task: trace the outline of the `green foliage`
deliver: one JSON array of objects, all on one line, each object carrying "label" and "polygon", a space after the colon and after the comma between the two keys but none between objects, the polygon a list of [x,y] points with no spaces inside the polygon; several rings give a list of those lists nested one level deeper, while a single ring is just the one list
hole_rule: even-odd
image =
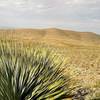
[{"label": "green foliage", "polygon": [[17,45],[18,46],[7,43],[2,42],[0,48],[0,100],[46,100],[60,100],[68,96],[69,94],[69,88],[68,90],[69,83],[65,78],[63,74],[62,75],[63,69],[59,68],[63,65],[61,59],[60,59],[51,51],[44,49],[40,49],[28,48]]}]

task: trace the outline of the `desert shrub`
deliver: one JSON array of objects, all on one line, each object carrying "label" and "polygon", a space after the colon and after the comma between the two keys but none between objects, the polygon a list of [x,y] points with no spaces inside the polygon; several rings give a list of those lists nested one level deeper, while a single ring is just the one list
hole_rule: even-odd
[{"label": "desert shrub", "polygon": [[92,98],[92,100],[100,100],[100,90],[99,90],[95,93],[94,94]]},{"label": "desert shrub", "polygon": [[67,79],[63,74],[63,69],[59,67],[63,66],[62,60],[58,58],[54,52],[44,49],[39,48],[41,49],[35,48],[37,49],[32,48],[28,48],[17,45],[12,45],[8,43],[1,42],[0,45],[0,100],[48,100],[60,100],[67,97],[70,94],[69,83]]},{"label": "desert shrub", "polygon": [[95,87],[94,85],[95,89],[94,87],[91,92],[90,99],[88,100],[100,100],[100,81],[99,80],[95,83]]}]

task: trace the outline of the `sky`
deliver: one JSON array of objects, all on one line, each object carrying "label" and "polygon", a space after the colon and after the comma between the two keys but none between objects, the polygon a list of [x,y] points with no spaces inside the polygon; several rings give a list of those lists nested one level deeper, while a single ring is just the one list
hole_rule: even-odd
[{"label": "sky", "polygon": [[0,0],[0,27],[3,28],[61,28],[73,30],[82,31],[86,31],[95,32],[99,34],[100,32],[100,0]]}]

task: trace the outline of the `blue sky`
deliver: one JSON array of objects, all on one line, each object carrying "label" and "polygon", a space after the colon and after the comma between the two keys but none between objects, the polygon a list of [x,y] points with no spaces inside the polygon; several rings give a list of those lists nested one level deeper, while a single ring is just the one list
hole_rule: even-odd
[{"label": "blue sky", "polygon": [[69,29],[74,30],[85,31],[89,31],[93,32],[100,33],[100,0],[0,0],[0,28],[5,27],[23,28],[44,28],[53,27]]}]

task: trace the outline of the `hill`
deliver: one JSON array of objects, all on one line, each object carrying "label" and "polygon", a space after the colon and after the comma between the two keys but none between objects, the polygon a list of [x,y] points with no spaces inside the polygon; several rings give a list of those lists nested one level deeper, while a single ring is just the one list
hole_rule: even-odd
[{"label": "hill", "polygon": [[[92,98],[97,95],[100,95],[100,57],[100,35],[90,32],[82,32],[67,30],[58,29],[52,28],[48,28],[50,29],[1,29],[0,32],[0,40],[6,39],[11,40],[13,39],[14,40],[18,42],[21,42],[28,43],[28,45],[33,47],[33,43],[36,43],[36,47],[38,43],[43,43],[43,46],[50,49],[50,50],[54,50],[56,53],[58,55],[64,60],[66,64],[64,67],[65,67],[64,74],[69,75],[71,78],[71,82],[75,87],[78,86],[89,88],[93,92],[93,96],[90,95]],[[91,100],[89,99],[91,98],[87,99],[85,100]]]},{"label": "hill", "polygon": [[81,32],[68,30],[64,30],[53,28],[50,28],[46,29],[1,29],[0,32],[0,37],[3,38],[1,37],[10,38],[8,39],[12,38],[16,40],[16,39],[21,41],[22,40],[26,41],[25,40],[41,42],[42,42],[53,45],[60,46],[72,45],[72,46],[76,45],[74,46],[93,46],[100,45],[100,35],[94,34],[96,33],[88,32]]}]

